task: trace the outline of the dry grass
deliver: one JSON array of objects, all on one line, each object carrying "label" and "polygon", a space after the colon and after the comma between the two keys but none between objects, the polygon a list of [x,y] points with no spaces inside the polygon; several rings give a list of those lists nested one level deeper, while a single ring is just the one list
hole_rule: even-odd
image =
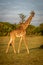
[{"label": "dry grass", "polygon": [[[9,41],[9,37],[8,36],[6,37],[0,37],[0,65],[43,65],[43,49],[39,49],[38,47],[43,44],[43,36],[37,36],[27,37],[28,46],[30,50],[30,54],[28,55],[23,42],[22,43],[21,50],[19,54],[18,53],[14,54],[13,51],[12,46],[10,46],[9,53],[7,54],[5,53],[8,41]],[[15,47],[17,51],[18,47],[19,39],[16,39],[15,44],[16,42]]]}]

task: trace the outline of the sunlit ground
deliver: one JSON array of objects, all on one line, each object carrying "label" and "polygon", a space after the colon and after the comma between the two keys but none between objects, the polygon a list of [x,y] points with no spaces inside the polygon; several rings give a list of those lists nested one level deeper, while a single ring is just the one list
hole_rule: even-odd
[{"label": "sunlit ground", "polygon": [[[43,65],[43,49],[38,48],[41,47],[39,46],[43,44],[43,36],[34,36],[25,38],[27,39],[27,41],[30,52],[30,54],[27,53],[23,40],[22,42],[21,49],[19,55],[18,53],[14,54],[12,46],[10,46],[8,54],[5,53],[7,46],[7,45],[9,41],[9,37],[8,36],[6,37],[0,37],[0,65]],[[17,52],[19,40],[18,37],[15,42],[16,44],[15,43],[16,52]]]}]

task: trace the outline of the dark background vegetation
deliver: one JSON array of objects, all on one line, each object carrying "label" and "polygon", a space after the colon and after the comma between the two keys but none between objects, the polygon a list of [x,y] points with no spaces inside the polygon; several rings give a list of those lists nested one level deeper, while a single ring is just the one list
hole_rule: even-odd
[{"label": "dark background vegetation", "polygon": [[[9,33],[13,30],[14,30],[19,27],[19,24],[11,24],[7,22],[0,22],[0,36],[4,36],[9,35]],[[26,28],[27,35],[43,35],[43,24],[42,22],[39,26],[29,25],[27,29]]]}]

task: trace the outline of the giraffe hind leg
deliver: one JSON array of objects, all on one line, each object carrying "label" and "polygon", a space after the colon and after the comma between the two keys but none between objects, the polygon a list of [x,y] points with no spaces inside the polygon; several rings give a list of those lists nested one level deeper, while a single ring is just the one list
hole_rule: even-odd
[{"label": "giraffe hind leg", "polygon": [[11,38],[8,44],[6,51],[6,53],[8,53],[9,47],[12,42],[12,38]]},{"label": "giraffe hind leg", "polygon": [[14,44],[16,43],[14,43],[15,39],[13,39],[12,44],[12,48],[13,46],[14,53],[16,53],[15,46]]}]

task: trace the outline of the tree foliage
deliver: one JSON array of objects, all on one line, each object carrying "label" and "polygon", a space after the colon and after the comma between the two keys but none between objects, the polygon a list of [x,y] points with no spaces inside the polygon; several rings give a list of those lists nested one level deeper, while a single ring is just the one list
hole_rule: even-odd
[{"label": "tree foliage", "polygon": [[25,21],[25,17],[27,17],[22,13],[20,14],[19,15],[21,19],[21,22],[19,23],[23,23]]}]

